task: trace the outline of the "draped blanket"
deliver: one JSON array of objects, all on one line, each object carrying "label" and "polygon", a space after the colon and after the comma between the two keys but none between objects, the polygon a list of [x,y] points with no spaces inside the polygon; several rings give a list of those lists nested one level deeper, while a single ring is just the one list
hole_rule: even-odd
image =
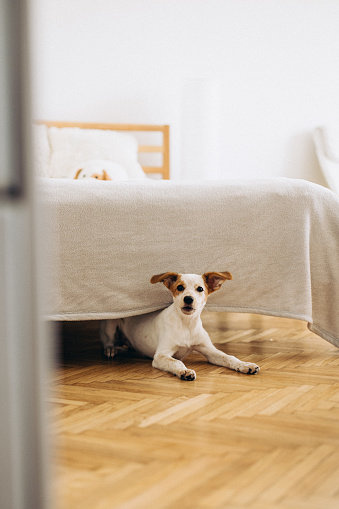
[{"label": "draped blanket", "polygon": [[280,178],[275,179],[210,182],[139,181],[114,182],[90,180],[41,179],[39,192],[48,218],[49,249],[47,255],[54,262],[48,286],[49,294],[48,318],[54,320],[81,320],[117,318],[146,313],[169,306],[172,294],[162,285],[151,285],[150,280],[152,275],[170,271],[201,274],[207,271],[230,271],[234,277],[208,298],[206,310],[217,311],[248,312],[305,320],[312,331],[339,347],[339,199],[334,193],[320,186],[305,181]]}]

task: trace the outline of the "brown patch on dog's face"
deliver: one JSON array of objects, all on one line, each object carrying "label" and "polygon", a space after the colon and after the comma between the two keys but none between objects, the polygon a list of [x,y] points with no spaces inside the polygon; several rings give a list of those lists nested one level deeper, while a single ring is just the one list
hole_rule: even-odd
[{"label": "brown patch on dog's face", "polygon": [[226,280],[232,280],[232,276],[229,272],[225,271],[227,272],[210,272],[203,274],[203,278],[205,282],[206,288],[209,294],[214,293],[212,292],[217,291]]},{"label": "brown patch on dog's face", "polygon": [[179,277],[181,276],[180,274],[178,278],[175,282],[170,289],[173,295],[173,297],[176,297],[182,293],[186,288],[185,282]]},{"label": "brown patch on dog's face", "polygon": [[91,175],[91,177],[100,180],[106,180],[104,181],[112,180],[108,174],[104,169],[102,172],[103,173],[96,173]]},{"label": "brown patch on dog's face", "polygon": [[112,180],[105,170],[103,170],[102,173],[95,173],[91,175],[91,177],[100,180]]}]

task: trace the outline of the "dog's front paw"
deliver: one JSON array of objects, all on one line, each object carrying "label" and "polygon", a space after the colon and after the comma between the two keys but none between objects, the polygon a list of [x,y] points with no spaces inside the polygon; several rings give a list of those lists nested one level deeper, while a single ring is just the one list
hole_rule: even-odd
[{"label": "dog's front paw", "polygon": [[253,363],[250,363],[242,362],[236,370],[236,371],[247,374],[256,374],[258,373],[260,369],[259,366]]},{"label": "dog's front paw", "polygon": [[195,380],[196,378],[196,374],[194,370],[187,369],[180,372],[180,377],[182,380],[191,381]]}]

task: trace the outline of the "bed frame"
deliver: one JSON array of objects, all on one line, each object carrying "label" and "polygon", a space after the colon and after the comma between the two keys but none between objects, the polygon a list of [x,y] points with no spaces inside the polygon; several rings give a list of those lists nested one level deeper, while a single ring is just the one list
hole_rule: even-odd
[{"label": "bed frame", "polygon": [[148,174],[152,174],[161,175],[162,178],[167,180],[170,178],[169,171],[169,125],[154,125],[130,124],[91,123],[67,122],[53,121],[38,121],[35,123],[49,127],[56,127],[60,128],[67,127],[76,127],[86,129],[96,129],[120,131],[139,132],[144,132],[153,133],[158,132],[162,133],[162,143],[159,145],[144,145],[142,144],[138,146],[138,154],[162,153],[162,165],[158,166],[148,166],[142,165],[143,171]]}]

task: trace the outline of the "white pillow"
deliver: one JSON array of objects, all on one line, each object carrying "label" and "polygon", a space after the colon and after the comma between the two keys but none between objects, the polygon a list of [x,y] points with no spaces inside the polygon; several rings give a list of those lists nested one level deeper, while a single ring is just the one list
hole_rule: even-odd
[{"label": "white pillow", "polygon": [[146,176],[137,160],[138,148],[137,140],[132,135],[115,131],[108,130],[72,128],[64,128],[50,127],[48,130],[48,136],[52,152],[50,162],[50,177],[67,178],[76,167],[80,168],[83,162],[97,159],[113,161],[124,167],[130,179],[145,179]]},{"label": "white pillow", "polygon": [[33,125],[32,128],[33,156],[34,170],[36,175],[42,177],[49,177],[49,162],[51,154],[47,131],[47,127],[44,125]]},{"label": "white pillow", "polygon": [[106,160],[90,160],[82,163],[78,166],[70,173],[69,178],[75,179],[78,172],[81,168],[81,172],[77,178],[79,179],[88,178],[92,178],[92,174],[102,174],[104,170],[112,180],[117,181],[128,180],[129,178],[128,174],[121,164],[112,161]]}]

